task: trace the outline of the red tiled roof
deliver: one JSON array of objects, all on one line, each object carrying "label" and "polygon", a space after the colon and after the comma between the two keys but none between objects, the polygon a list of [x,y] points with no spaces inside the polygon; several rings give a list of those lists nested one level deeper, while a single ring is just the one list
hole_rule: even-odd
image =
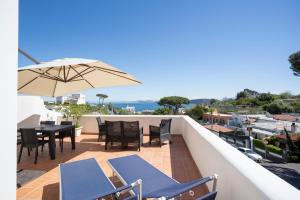
[{"label": "red tiled roof", "polygon": [[212,131],[219,132],[227,133],[232,132],[235,130],[219,125],[214,124],[212,125],[204,125],[204,127]]},{"label": "red tiled roof", "polygon": [[290,115],[283,114],[279,114],[277,115],[273,115],[273,119],[285,121],[289,121],[293,122],[297,121],[297,117]]},{"label": "red tiled roof", "polygon": [[[277,137],[275,138],[286,140],[286,135],[284,134],[279,134],[274,136]],[[295,141],[293,142],[298,141],[298,135],[296,134],[292,134],[290,135],[292,140],[293,141]]]}]

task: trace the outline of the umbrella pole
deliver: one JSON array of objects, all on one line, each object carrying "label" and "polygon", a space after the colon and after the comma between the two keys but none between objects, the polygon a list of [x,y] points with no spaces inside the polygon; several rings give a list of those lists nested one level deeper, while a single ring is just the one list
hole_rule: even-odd
[{"label": "umbrella pole", "polygon": [[25,52],[19,48],[18,49],[19,54],[20,53],[31,61],[35,63],[36,64],[40,64],[40,62],[35,59]]}]

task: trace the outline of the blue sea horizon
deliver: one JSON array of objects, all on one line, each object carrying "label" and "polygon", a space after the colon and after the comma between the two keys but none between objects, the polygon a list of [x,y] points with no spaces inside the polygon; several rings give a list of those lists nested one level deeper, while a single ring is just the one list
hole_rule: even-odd
[{"label": "blue sea horizon", "polygon": [[[135,107],[135,111],[137,112],[141,112],[146,110],[150,110],[153,111],[159,108],[163,108],[155,102],[112,102],[113,107],[116,108],[124,108],[124,110],[127,106],[131,107]],[[189,108],[193,106],[193,104],[189,104],[183,107],[188,108]],[[92,102],[89,104],[95,105],[99,103],[97,103]],[[105,104],[107,104],[106,102]]]}]

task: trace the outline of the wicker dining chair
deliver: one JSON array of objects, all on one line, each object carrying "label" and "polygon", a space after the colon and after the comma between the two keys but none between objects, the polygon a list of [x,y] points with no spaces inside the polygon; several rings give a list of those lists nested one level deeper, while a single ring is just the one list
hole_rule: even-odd
[{"label": "wicker dining chair", "polygon": [[121,142],[122,147],[123,145],[123,139],[122,122],[120,121],[105,121],[107,132],[105,140],[105,150],[107,150],[107,147],[108,143],[111,143],[111,147],[113,144],[113,142]]},{"label": "wicker dining chair", "polygon": [[140,152],[140,149],[143,143],[143,129],[139,127],[139,121],[135,121],[129,122],[123,121],[123,143],[127,145],[129,144],[127,143],[132,143],[137,144],[138,149]]},{"label": "wicker dining chair", "polygon": [[24,147],[28,149],[29,150],[28,153],[30,157],[30,150],[34,148],[35,148],[35,158],[34,162],[36,165],[37,161],[38,153],[38,148],[39,146],[43,146],[44,144],[49,143],[49,140],[40,140],[37,134],[35,129],[29,128],[22,128],[20,129],[22,141],[18,158],[18,163],[19,163],[21,159],[22,153]]},{"label": "wicker dining chair", "polygon": [[106,124],[102,122],[101,118],[100,117],[96,117],[97,122],[98,126],[98,142],[101,140],[99,139],[106,135]]},{"label": "wicker dining chair", "polygon": [[[60,131],[58,135],[55,136],[56,139],[59,139],[59,143],[61,152],[63,152],[63,150],[64,138],[69,137],[71,137],[71,130],[68,130],[64,131]],[[72,121],[61,121],[60,125],[72,125]]]},{"label": "wicker dining chair", "polygon": [[152,140],[157,139],[159,139],[160,147],[164,141],[169,140],[169,143],[172,144],[171,135],[171,123],[172,119],[162,119],[160,125],[158,126],[154,126],[150,125],[149,128],[150,135],[150,139],[149,143],[151,144]]}]

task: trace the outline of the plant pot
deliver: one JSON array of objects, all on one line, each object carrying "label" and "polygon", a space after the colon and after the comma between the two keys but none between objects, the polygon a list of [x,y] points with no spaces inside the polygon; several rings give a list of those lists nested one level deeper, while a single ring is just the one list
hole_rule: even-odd
[{"label": "plant pot", "polygon": [[81,135],[81,133],[82,127],[77,127],[79,128],[75,128],[75,135],[76,137]]}]

